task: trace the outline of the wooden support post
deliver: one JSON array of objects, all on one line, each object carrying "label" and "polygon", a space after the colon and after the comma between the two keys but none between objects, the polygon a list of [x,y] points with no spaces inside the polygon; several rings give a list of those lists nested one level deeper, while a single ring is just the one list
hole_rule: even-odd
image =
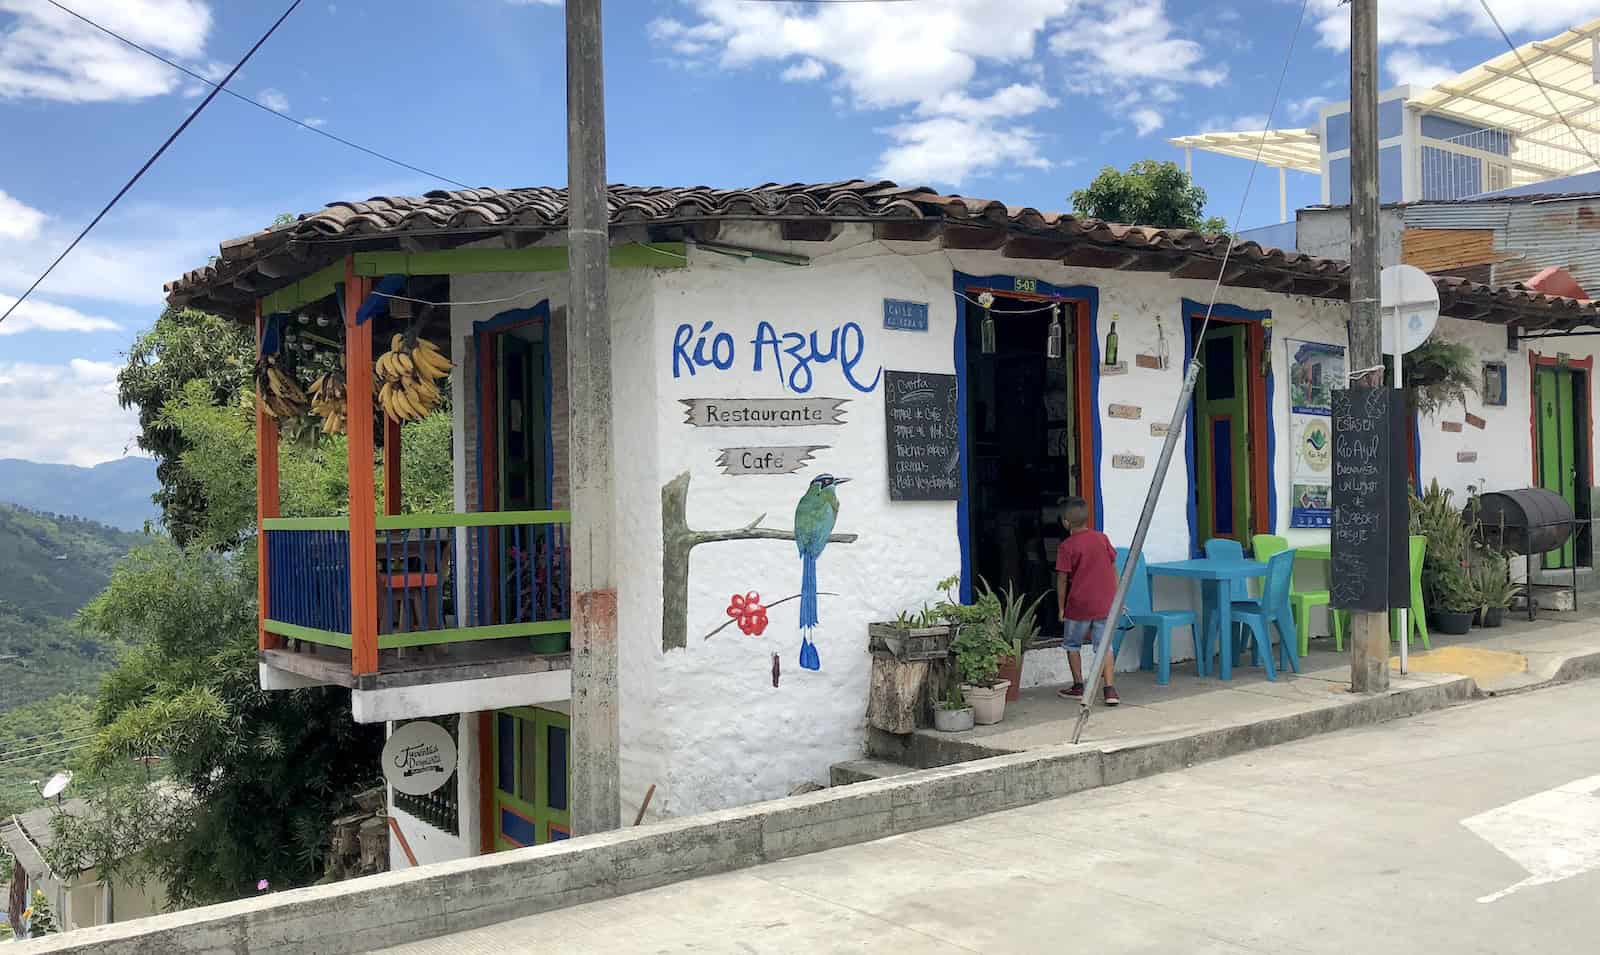
[{"label": "wooden support post", "polygon": [[344,304],[348,422],[347,458],[349,494],[352,671],[356,674],[376,674],[378,667],[377,626],[377,585],[374,464],[373,349],[373,322],[357,324],[357,314],[370,288],[371,280],[356,275],[353,256],[346,260]]},{"label": "wooden support post", "polygon": [[[269,576],[267,534],[263,525],[267,519],[280,516],[279,434],[276,419],[266,414],[262,398],[258,393],[255,409],[258,531],[258,649],[263,651],[281,646],[281,638],[267,631],[265,625],[269,611]],[[264,318],[259,300],[256,305],[256,354],[260,356],[264,330]]]},{"label": "wooden support post", "polygon": [[384,422],[383,475],[384,479],[384,514],[389,515],[399,515],[402,509],[402,480],[401,475],[402,429],[401,423],[385,415]]}]

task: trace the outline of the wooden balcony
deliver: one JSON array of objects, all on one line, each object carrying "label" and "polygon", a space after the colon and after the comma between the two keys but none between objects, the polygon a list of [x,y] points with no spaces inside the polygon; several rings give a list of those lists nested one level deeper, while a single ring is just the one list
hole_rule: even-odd
[{"label": "wooden balcony", "polygon": [[[376,569],[370,580],[352,579],[352,557],[358,566],[366,559],[354,545],[348,518],[270,518],[263,521],[263,662],[315,682],[370,689],[455,681],[570,668],[569,514],[566,510],[377,516],[371,546]],[[375,640],[377,667],[360,667],[359,644],[362,639]]]}]

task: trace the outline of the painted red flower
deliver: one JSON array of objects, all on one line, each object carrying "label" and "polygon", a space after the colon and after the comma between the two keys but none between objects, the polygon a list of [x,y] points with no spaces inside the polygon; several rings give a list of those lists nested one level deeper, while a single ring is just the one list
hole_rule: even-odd
[{"label": "painted red flower", "polygon": [[752,591],[742,595],[736,594],[731,596],[729,605],[726,610],[727,615],[735,619],[740,630],[748,636],[759,636],[763,634],[768,625],[767,609],[760,601],[759,592]]}]

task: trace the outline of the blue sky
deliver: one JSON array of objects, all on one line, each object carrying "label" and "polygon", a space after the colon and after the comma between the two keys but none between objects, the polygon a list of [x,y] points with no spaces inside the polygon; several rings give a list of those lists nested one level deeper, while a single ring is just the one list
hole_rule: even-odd
[{"label": "blue sky", "polygon": [[[734,0],[608,0],[606,14],[609,171],[612,182],[722,186],[877,177],[1056,210],[1103,165],[1182,157],[1165,138],[1210,129],[1260,129],[1300,5],[1288,0],[912,0],[908,2],[805,4]],[[205,262],[220,241],[264,227],[277,213],[311,211],[330,201],[450,187],[364,155],[220,96],[112,214],[0,331],[0,456],[88,464],[121,456],[135,431],[131,415],[115,408],[113,376],[131,339],[160,312],[162,283]],[[461,182],[501,187],[565,182],[563,17],[557,0],[307,0],[229,87],[282,112]],[[200,85],[60,14],[42,0],[0,0],[0,303],[8,304],[198,101]],[[278,14],[282,3],[181,0],[64,0],[68,5],[206,75],[219,78]],[[1381,25],[1383,84],[1435,82],[1504,50],[1474,0],[1383,0]],[[1274,126],[1307,126],[1323,101],[1347,98],[1347,19],[1336,0],[1311,0]],[[1516,42],[1543,38],[1600,13],[1600,0],[1491,0]],[[1211,196],[1211,213],[1234,219],[1250,164],[1196,153],[1193,172]],[[1277,221],[1276,173],[1261,171],[1239,224],[1246,227]],[[1289,174],[1291,208],[1318,200],[1314,177]]]}]

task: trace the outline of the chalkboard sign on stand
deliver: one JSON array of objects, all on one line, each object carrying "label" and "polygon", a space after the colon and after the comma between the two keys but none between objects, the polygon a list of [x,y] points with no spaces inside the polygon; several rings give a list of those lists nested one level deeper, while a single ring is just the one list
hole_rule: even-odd
[{"label": "chalkboard sign on stand", "polygon": [[958,434],[957,379],[952,375],[884,370],[888,480],[891,501],[957,500],[961,482]]},{"label": "chalkboard sign on stand", "polygon": [[1330,594],[1332,607],[1345,610],[1380,611],[1409,605],[1407,506],[1403,393],[1385,388],[1354,388],[1333,391],[1333,494],[1334,512],[1331,545]]}]

